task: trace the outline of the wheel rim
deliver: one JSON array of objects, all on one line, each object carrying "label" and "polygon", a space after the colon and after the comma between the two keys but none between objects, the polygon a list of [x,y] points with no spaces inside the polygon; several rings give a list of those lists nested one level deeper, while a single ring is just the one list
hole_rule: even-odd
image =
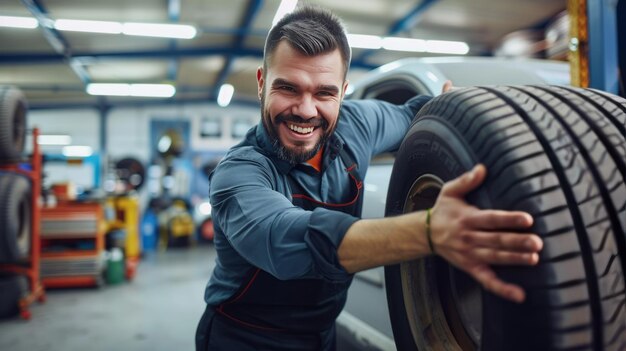
[{"label": "wheel rim", "polygon": [[[475,281],[451,266],[441,259],[435,256],[404,263],[400,266],[402,287],[407,316],[415,344],[420,349],[451,350],[478,350],[482,328],[482,303],[480,287]],[[403,214],[427,209],[433,206],[444,182],[435,175],[428,174],[419,177],[412,185],[406,197],[403,209]]]}]

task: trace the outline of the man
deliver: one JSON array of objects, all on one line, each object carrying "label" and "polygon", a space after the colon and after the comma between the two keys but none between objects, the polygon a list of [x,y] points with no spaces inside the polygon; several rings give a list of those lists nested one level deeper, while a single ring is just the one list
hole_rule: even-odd
[{"label": "man", "polygon": [[519,302],[525,298],[521,288],[498,280],[489,264],[536,264],[542,243],[536,235],[511,233],[506,231],[527,228],[533,223],[529,214],[477,209],[465,203],[463,196],[480,184],[487,171],[481,166],[455,180],[446,183],[432,211],[417,212],[391,218],[360,220],[363,178],[372,155],[398,148],[413,116],[430,98],[422,96],[414,98],[401,107],[378,101],[342,101],[348,85],[346,76],[350,60],[350,52],[344,29],[336,16],[320,8],[303,7],[283,18],[267,35],[263,68],[257,70],[258,92],[261,103],[262,123],[249,131],[244,141],[231,149],[212,175],[210,193],[215,228],[216,266],[205,293],[207,308],[198,326],[196,345],[198,350],[333,350],[335,337],[334,322],[344,305],[352,273],[377,266],[397,263],[436,253],[475,278],[487,289],[501,296]]}]

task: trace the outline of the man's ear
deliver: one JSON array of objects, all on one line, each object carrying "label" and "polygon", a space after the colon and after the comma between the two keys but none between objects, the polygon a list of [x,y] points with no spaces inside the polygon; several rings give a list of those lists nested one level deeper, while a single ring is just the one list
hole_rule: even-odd
[{"label": "man's ear", "polygon": [[343,101],[343,97],[344,98],[348,88],[349,84],[349,80],[346,79],[343,85],[342,94],[341,98]]},{"label": "man's ear", "polygon": [[259,101],[261,98],[263,89],[264,81],[263,73],[263,69],[260,65],[257,69],[257,81],[258,91],[258,95]]}]

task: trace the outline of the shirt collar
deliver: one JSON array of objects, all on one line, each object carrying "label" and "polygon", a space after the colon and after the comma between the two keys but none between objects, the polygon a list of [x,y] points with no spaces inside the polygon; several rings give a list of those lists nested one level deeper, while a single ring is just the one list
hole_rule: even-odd
[{"label": "shirt collar", "polygon": [[[294,165],[277,157],[276,151],[262,122],[260,122],[255,128],[256,130],[254,134],[250,133],[248,136],[249,142],[255,144],[262,149],[264,154],[271,158],[277,168],[282,174],[288,174],[295,165]],[[336,131],[331,135],[326,143],[322,163],[322,172],[326,169],[329,164],[338,156],[339,152],[344,146],[344,143],[337,135]]]}]

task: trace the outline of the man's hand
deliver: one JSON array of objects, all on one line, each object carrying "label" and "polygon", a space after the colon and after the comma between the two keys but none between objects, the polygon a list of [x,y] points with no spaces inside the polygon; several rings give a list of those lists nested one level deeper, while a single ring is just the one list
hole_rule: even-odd
[{"label": "man's hand", "polygon": [[451,80],[446,80],[442,88],[442,94],[450,91],[455,89]]},{"label": "man's hand", "polygon": [[436,253],[458,268],[466,272],[473,277],[486,289],[504,298],[517,302],[524,302],[525,294],[522,288],[516,285],[507,283],[498,278],[490,265],[534,265],[538,263],[539,257],[538,253],[542,248],[543,242],[536,234],[522,234],[517,231],[525,231],[532,226],[533,220],[529,214],[522,212],[512,212],[496,210],[481,210],[464,202],[464,196],[482,183],[486,175],[486,168],[482,165],[478,165],[471,171],[445,184],[431,212],[431,228],[433,245]]}]

